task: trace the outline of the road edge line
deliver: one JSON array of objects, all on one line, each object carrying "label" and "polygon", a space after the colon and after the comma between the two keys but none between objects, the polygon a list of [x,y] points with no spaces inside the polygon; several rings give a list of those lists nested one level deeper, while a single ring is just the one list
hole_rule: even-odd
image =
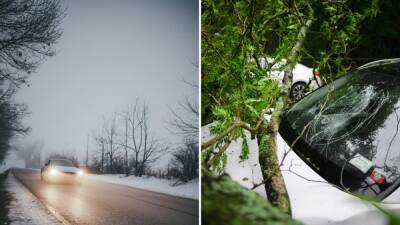
[{"label": "road edge line", "polygon": [[16,177],[12,168],[10,171],[12,175],[15,179],[19,183],[24,187],[40,202],[49,212],[51,214],[62,224],[65,225],[74,225],[68,221],[51,206],[44,201],[39,198],[31,191],[29,187],[22,182],[17,176]]}]

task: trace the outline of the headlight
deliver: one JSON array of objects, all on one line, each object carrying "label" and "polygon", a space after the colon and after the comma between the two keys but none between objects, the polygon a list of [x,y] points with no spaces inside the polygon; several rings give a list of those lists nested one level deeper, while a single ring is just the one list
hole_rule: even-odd
[{"label": "headlight", "polygon": [[55,175],[59,173],[59,171],[53,168],[51,168],[50,171],[50,175]]},{"label": "headlight", "polygon": [[76,173],[80,176],[82,176],[84,174],[83,171],[81,171],[81,170]]}]

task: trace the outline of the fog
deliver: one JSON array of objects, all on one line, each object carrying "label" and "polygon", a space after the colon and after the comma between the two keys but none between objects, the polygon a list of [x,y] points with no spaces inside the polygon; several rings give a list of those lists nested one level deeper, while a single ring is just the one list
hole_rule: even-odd
[{"label": "fog", "polygon": [[[82,160],[86,153],[86,140],[88,135],[101,126],[103,119],[132,105],[138,97],[147,102],[150,109],[150,125],[158,138],[172,145],[180,140],[166,129],[166,123],[171,116],[170,108],[177,109],[179,101],[183,101],[185,96],[198,99],[198,91],[183,82],[185,80],[194,83],[198,82],[198,12],[198,1],[88,1],[68,1],[65,18],[62,23],[63,33],[56,46],[57,52],[56,56],[44,61],[36,72],[30,76],[30,86],[21,88],[16,96],[16,101],[28,104],[30,114],[24,120],[25,125],[30,126],[32,130],[27,136],[19,140],[21,144],[43,139],[44,144],[43,150],[45,154],[51,152],[75,152]],[[89,138],[89,150],[94,149],[94,142]],[[164,165],[165,161],[160,160],[159,165]]]}]

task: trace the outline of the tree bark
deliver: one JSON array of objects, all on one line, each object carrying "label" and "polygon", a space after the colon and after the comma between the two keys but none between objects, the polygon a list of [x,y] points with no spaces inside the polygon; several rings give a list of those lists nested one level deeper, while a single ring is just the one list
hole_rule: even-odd
[{"label": "tree bark", "polygon": [[126,117],[125,120],[125,143],[124,147],[125,153],[125,172],[126,176],[129,176],[130,172],[129,164],[128,153],[128,128],[129,124],[127,123],[129,122],[128,119],[130,118]]},{"label": "tree bark", "polygon": [[234,181],[227,175],[219,176],[203,169],[202,172],[202,180],[201,184],[202,196],[201,206],[202,212],[202,224],[209,225],[251,224],[256,225],[280,224],[293,225],[299,225],[301,224],[293,220],[287,215],[274,207],[263,198],[254,192],[244,189],[241,185]]},{"label": "tree bark", "polygon": [[104,173],[104,155],[105,151],[104,147],[104,143],[102,141],[102,147],[101,162],[101,172]]},{"label": "tree bark", "polygon": [[280,169],[280,164],[278,159],[277,140],[277,135],[282,115],[288,104],[289,100],[289,91],[292,84],[293,73],[293,69],[297,60],[300,51],[303,46],[307,31],[311,26],[313,19],[313,11],[311,7],[309,7],[309,18],[300,29],[297,37],[297,41],[291,51],[287,62],[288,64],[285,70],[285,74],[283,82],[284,84],[284,91],[278,99],[273,113],[271,117],[271,121],[268,123],[265,122],[257,132],[257,138],[259,149],[259,160],[264,180],[266,193],[269,201],[275,206],[279,208],[283,211],[290,214],[290,201]]}]

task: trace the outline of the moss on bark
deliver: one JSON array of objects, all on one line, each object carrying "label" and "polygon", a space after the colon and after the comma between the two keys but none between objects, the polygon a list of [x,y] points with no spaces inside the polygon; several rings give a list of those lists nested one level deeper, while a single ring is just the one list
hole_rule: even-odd
[{"label": "moss on bark", "polygon": [[204,169],[202,171],[202,224],[209,225],[245,225],[249,224],[256,225],[266,225],[270,224],[281,225],[298,225],[299,223],[291,219],[291,217],[277,208],[274,207],[263,198],[254,192],[245,189],[227,175],[218,176]]}]

